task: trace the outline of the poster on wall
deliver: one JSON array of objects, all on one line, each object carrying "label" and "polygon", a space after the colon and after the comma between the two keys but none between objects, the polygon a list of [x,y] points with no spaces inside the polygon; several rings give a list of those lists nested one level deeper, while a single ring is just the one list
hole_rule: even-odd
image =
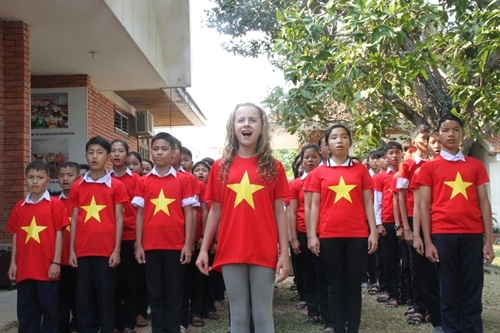
[{"label": "poster on wall", "polygon": [[57,180],[58,167],[66,161],[72,161],[78,163],[83,163],[84,149],[87,131],[86,121],[87,117],[86,92],[86,88],[53,88],[49,89],[33,89],[31,99],[31,161],[38,160],[48,163],[51,179],[48,188],[49,192],[53,195],[59,194],[61,190]]}]

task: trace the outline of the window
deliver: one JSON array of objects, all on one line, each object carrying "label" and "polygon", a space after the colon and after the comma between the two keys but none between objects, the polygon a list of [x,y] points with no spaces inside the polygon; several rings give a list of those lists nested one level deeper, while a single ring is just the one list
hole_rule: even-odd
[{"label": "window", "polygon": [[125,135],[129,136],[130,132],[129,125],[130,122],[128,117],[122,113],[116,110],[115,109],[114,117],[114,121],[115,131],[119,132]]}]

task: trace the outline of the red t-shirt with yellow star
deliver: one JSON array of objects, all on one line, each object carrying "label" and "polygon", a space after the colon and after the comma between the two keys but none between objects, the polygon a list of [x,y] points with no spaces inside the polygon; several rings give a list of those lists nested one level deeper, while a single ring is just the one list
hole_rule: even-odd
[{"label": "red t-shirt with yellow star", "polygon": [[319,238],[361,238],[368,237],[369,233],[369,228],[367,223],[363,195],[363,191],[373,189],[373,181],[366,167],[359,163],[352,163],[348,166],[328,166],[324,165],[320,166],[307,176],[311,178],[305,190],[312,192],[320,193],[321,197],[319,220]]},{"label": "red t-shirt with yellow star", "polygon": [[483,233],[483,227],[477,194],[476,187],[486,184],[489,180],[485,167],[479,160],[466,156],[464,161],[449,161],[438,155],[436,158],[422,165],[418,174],[417,183],[431,188],[431,234],[438,234]]},{"label": "red t-shirt with yellow star", "polygon": [[74,207],[78,207],[78,217],[76,223],[75,246],[75,252],[77,257],[85,257],[89,256],[108,257],[113,253],[115,246],[116,228],[115,205],[119,204],[123,204],[129,201],[125,186],[117,178],[110,177],[111,187],[108,187],[105,183],[89,182],[82,180],[75,182],[72,187],[70,193],[70,204]]},{"label": "red t-shirt with yellow star", "polygon": [[[70,223],[63,231],[63,245],[61,257],[61,265],[69,265],[70,240]],[[70,222],[72,217],[73,207],[70,203],[69,198],[60,198],[59,200],[62,202],[65,207],[67,215]]]},{"label": "red t-shirt with yellow star", "polygon": [[221,215],[219,229],[218,247],[213,266],[218,271],[223,265],[240,263],[256,265],[272,268],[276,268],[278,257],[278,238],[277,227],[274,215],[274,203],[276,199],[283,198],[288,195],[288,185],[284,169],[280,161],[276,161],[277,178],[271,182],[263,180],[258,170],[258,157],[245,158],[235,155],[231,164],[227,179],[223,181],[219,179],[222,159],[217,160],[212,166],[207,187],[206,199],[221,203]]},{"label": "red t-shirt with yellow star", "polygon": [[181,172],[176,172],[176,175],[170,174],[160,177],[152,173],[139,179],[134,196],[144,200],[143,226],[143,236],[142,243],[144,250],[182,250],[185,242],[185,221],[183,205],[183,201],[188,199],[194,197],[191,182],[187,175]]},{"label": "red t-shirt with yellow star", "polygon": [[306,233],[306,230],[304,214],[305,208],[304,197],[304,193],[303,189],[306,178],[299,177],[295,179],[289,183],[289,190],[290,194],[289,196],[289,200],[297,200],[297,209],[296,214],[297,218],[296,225],[298,231],[301,232]]},{"label": "red t-shirt with yellow star", "polygon": [[16,282],[18,283],[26,279],[41,281],[54,281],[59,279],[48,279],[48,272],[54,257],[55,252],[56,232],[65,228],[69,225],[69,220],[64,206],[57,198],[51,197],[50,201],[43,199],[39,202],[34,204],[27,203],[23,205],[24,200],[19,201],[15,206],[9,218],[7,226],[7,231],[16,234],[16,255],[15,260],[17,267],[17,273]]},{"label": "red t-shirt with yellow star", "polygon": [[122,182],[125,187],[128,196],[128,200],[123,204],[123,217],[124,223],[122,236],[122,240],[136,240],[136,224],[137,208],[130,203],[134,197],[135,190],[137,182],[141,177],[137,174],[132,172],[131,174],[125,173],[119,177],[115,173],[111,173],[111,176],[117,179]]}]

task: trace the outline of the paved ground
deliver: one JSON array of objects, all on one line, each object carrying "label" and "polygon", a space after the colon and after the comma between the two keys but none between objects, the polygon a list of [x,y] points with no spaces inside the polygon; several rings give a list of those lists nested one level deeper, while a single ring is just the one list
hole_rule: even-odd
[{"label": "paved ground", "polygon": [[5,327],[9,326],[12,322],[17,321],[16,311],[17,299],[17,290],[8,291],[10,290],[3,288],[0,291],[0,332],[6,332]]}]

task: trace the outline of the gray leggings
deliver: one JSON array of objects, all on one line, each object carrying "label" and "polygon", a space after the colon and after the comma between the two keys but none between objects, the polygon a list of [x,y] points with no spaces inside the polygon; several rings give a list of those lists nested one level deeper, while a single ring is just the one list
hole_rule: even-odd
[{"label": "gray leggings", "polygon": [[273,308],[273,299],[275,276],[275,270],[273,269],[261,266],[244,264],[231,264],[222,266],[222,272],[229,301],[231,315],[230,324],[232,333],[250,333],[250,316],[252,315],[255,328],[255,332],[264,333],[274,333]]}]

